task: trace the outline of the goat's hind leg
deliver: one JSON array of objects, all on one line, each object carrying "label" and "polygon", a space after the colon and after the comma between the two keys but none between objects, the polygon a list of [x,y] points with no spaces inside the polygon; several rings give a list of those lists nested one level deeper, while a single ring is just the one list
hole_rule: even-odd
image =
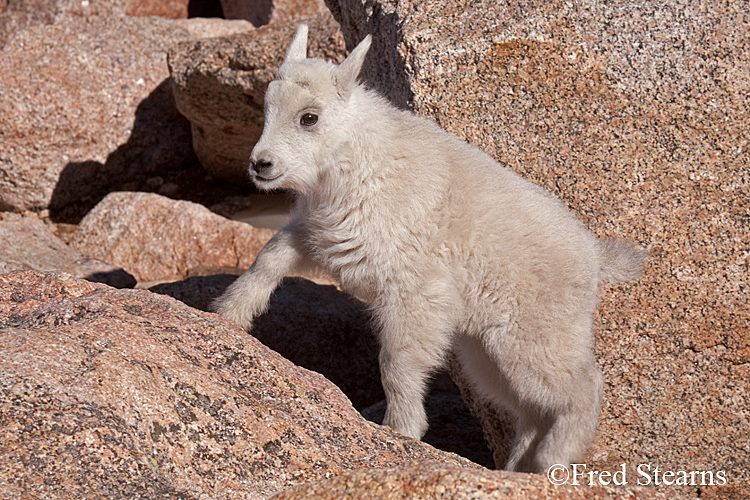
[{"label": "goat's hind leg", "polygon": [[[582,459],[597,427],[600,408],[602,381],[601,374],[593,363],[593,356],[590,361],[580,360],[580,365],[571,367],[563,373],[545,373],[546,363],[553,364],[553,360],[538,360],[540,370],[530,369],[524,373],[516,373],[511,376],[524,379],[512,384],[518,387],[517,428],[518,435],[506,469],[527,472],[543,472],[553,465],[567,466]],[[562,380],[552,380],[555,375]]]},{"label": "goat's hind leg", "polygon": [[540,415],[536,415],[531,412],[517,411],[516,432],[513,443],[512,450],[508,459],[504,466],[505,470],[514,471],[532,472],[536,470],[535,462],[535,458],[539,442],[546,433],[549,426],[549,420]]},{"label": "goat's hind leg", "polygon": [[[471,388],[472,396],[476,403],[483,402],[496,414],[483,419],[486,438],[492,449],[496,468],[514,470],[529,449],[533,449],[538,440],[536,427],[525,425],[526,420],[518,413],[519,404],[515,394],[508,385],[508,381],[496,362],[488,353],[479,337],[462,334],[457,336],[455,343],[455,351],[462,378]],[[502,429],[487,429],[487,425],[499,423],[505,424]],[[511,421],[515,423],[515,434],[513,434]],[[513,443],[511,448],[511,437]]]},{"label": "goat's hind leg", "polygon": [[561,359],[546,359],[541,352],[511,350],[497,341],[504,332],[485,332],[485,338],[494,340],[484,343],[478,337],[459,336],[456,343],[457,352],[462,371],[477,392],[500,411],[506,410],[516,418],[516,433],[510,455],[504,464],[496,455],[496,466],[514,471],[542,472],[554,464],[567,465],[582,458],[595,431],[598,421],[602,384],[601,374],[594,364],[593,356],[585,356],[580,359],[565,359],[566,363],[575,362],[560,373],[553,368],[560,365]]},{"label": "goat's hind leg", "polygon": [[561,464],[567,466],[582,459],[590,442],[594,435],[598,424],[600,409],[603,381],[601,373],[593,363],[589,366],[582,367],[571,385],[566,403],[558,409],[537,446],[533,466],[536,472],[543,471],[556,464]]},{"label": "goat's hind leg", "polygon": [[432,372],[443,364],[446,353],[450,346],[452,326],[440,312],[424,309],[408,310],[400,309],[385,313],[381,325],[380,339],[381,343],[380,362],[381,378],[387,402],[384,424],[407,436],[420,439],[427,430],[428,424],[423,401],[428,379]]}]

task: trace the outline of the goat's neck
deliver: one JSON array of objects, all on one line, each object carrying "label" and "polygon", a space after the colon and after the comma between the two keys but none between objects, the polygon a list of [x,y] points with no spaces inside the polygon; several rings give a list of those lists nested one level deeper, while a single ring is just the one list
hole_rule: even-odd
[{"label": "goat's neck", "polygon": [[355,126],[345,139],[341,140],[326,159],[316,186],[306,195],[311,208],[336,206],[347,211],[360,209],[388,189],[394,189],[394,174],[390,172],[393,160],[391,156],[389,140],[384,135],[373,129],[373,124]]}]

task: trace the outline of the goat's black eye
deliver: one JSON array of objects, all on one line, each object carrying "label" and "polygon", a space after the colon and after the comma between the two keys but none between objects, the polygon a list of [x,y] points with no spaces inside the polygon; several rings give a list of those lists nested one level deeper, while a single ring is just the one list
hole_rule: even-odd
[{"label": "goat's black eye", "polygon": [[306,113],[304,114],[303,114],[300,120],[300,124],[303,126],[312,126],[316,124],[318,120],[318,116],[316,114],[310,113]]}]

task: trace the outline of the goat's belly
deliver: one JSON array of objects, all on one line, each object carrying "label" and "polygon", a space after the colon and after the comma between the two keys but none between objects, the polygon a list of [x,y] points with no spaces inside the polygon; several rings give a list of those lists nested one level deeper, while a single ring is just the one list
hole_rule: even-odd
[{"label": "goat's belly", "polygon": [[376,299],[379,294],[377,286],[374,280],[363,279],[361,278],[357,280],[349,278],[345,278],[340,280],[342,290],[367,304],[372,304]]},{"label": "goat's belly", "polygon": [[348,267],[344,268],[327,268],[328,273],[338,281],[342,290],[356,298],[368,304],[372,303],[379,293],[378,278],[367,272],[365,269]]}]

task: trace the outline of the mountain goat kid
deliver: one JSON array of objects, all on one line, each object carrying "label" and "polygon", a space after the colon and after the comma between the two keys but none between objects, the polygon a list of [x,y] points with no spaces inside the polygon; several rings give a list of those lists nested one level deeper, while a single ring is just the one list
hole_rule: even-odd
[{"label": "mountain goat kid", "polygon": [[397,108],[356,81],[372,39],[368,35],[340,65],[306,56],[307,26],[301,24],[265,97],[265,127],[250,157],[252,181],[262,190],[285,188],[297,193],[296,207],[291,221],[268,242],[250,269],[215,302],[217,312],[247,329],[265,309],[282,276],[308,262],[318,264],[339,280],[343,289],[370,304],[379,329],[381,375],[388,403],[384,423],[405,435],[420,439],[428,427],[423,400],[427,379],[454,349],[464,373],[478,394],[517,417],[516,437],[506,469],[539,472],[554,464],[569,464],[581,459],[596,429],[603,381],[593,355],[593,319],[601,283],[637,278],[643,258],[642,250],[625,243],[596,239],[555,197],[492,160],[488,155],[443,131],[437,124]]}]

